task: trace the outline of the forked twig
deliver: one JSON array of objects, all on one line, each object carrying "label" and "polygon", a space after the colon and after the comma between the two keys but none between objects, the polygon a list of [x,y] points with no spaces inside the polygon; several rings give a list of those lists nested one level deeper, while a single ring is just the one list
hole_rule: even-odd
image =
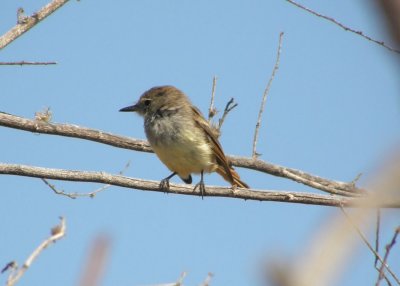
[{"label": "forked twig", "polygon": [[266,99],[270,89],[272,82],[279,67],[280,58],[282,43],[284,33],[282,31],[279,36],[279,41],[276,58],[276,61],[271,75],[266,88],[263,94],[262,100],[259,112],[257,121],[254,135],[253,144],[252,156],[255,160],[259,155],[256,151],[256,147],[258,139],[259,129],[261,124],[261,120],[265,105]]},{"label": "forked twig", "polygon": [[292,0],[285,0],[288,2],[294,5],[299,8],[304,10],[318,17],[322,18],[331,22],[340,27],[346,31],[348,31],[358,35],[364,38],[369,41],[373,42],[393,52],[400,53],[400,50],[398,50],[387,45],[382,41],[379,41],[372,38],[366,35],[361,31],[358,31],[351,28],[339,22],[333,18],[319,13],[296,2]]},{"label": "forked twig", "polygon": [[393,246],[395,245],[398,234],[399,236],[400,230],[400,226],[398,227],[397,227],[390,243],[386,245],[385,250],[385,254],[383,259],[383,263],[381,265],[379,269],[379,273],[377,283],[376,281],[376,286],[379,286],[380,282],[385,276],[384,269],[384,265],[386,265],[389,254]]},{"label": "forked twig", "polygon": [[[68,197],[72,199],[75,199],[79,197],[87,197],[94,198],[96,194],[105,190],[112,186],[111,184],[107,184],[91,192],[87,193],[80,193],[76,192],[72,193],[68,193],[63,190],[59,190],[52,184],[47,180],[45,178],[41,178],[42,181],[56,194]],[[122,170],[118,172],[119,175],[123,175],[130,165],[130,161],[128,161]]]},{"label": "forked twig", "polygon": [[234,102],[234,100],[235,99],[231,98],[226,105],[222,116],[219,120],[218,122],[218,126],[217,129],[219,133],[220,131],[222,126],[226,118],[226,117],[230,111],[234,109],[234,108],[238,106],[238,104]]}]

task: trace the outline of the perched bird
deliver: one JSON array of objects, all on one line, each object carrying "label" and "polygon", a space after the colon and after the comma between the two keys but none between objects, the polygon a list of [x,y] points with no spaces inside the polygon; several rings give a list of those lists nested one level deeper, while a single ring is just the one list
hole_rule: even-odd
[{"label": "perched bird", "polygon": [[194,189],[198,187],[203,197],[205,190],[203,178],[203,173],[217,172],[220,175],[234,187],[249,188],[247,184],[240,180],[238,173],[230,166],[215,133],[201,113],[190,101],[188,97],[180,90],[172,86],[161,86],[151,88],[142,95],[136,104],[131,106],[120,109],[120,111],[127,112],[135,112],[144,117],[144,127],[147,138],[153,150],[159,158],[173,173],[161,181],[160,188],[165,189],[169,189],[169,181],[173,176],[177,175],[186,183],[192,183],[192,173],[201,174],[201,179]]}]

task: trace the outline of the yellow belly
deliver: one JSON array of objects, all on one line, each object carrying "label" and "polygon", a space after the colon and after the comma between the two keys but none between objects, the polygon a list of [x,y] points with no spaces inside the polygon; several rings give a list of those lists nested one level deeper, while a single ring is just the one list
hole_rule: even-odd
[{"label": "yellow belly", "polygon": [[209,145],[207,142],[200,142],[186,138],[190,140],[182,140],[182,142],[176,142],[167,145],[159,144],[152,146],[153,149],[159,158],[172,172],[176,172],[181,178],[187,178],[191,173],[212,172],[216,170],[217,166],[215,162],[215,158]]}]

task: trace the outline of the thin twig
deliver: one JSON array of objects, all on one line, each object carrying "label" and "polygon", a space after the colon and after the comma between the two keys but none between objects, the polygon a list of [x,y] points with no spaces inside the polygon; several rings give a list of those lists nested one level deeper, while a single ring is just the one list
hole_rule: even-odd
[{"label": "thin twig", "polygon": [[43,7],[38,11],[34,13],[30,16],[24,16],[23,22],[21,20],[20,9],[17,15],[17,25],[11,29],[2,36],[0,38],[0,50],[2,49],[15,40],[24,33],[29,30],[48,16],[64,5],[69,0],[54,0]]},{"label": "thin twig", "polygon": [[339,22],[333,18],[319,13],[296,2],[292,0],[285,0],[288,2],[296,6],[297,7],[302,9],[318,17],[322,18],[331,22],[345,30],[351,32],[360,36],[367,40],[375,43],[393,52],[400,53],[400,50],[391,47],[387,45],[382,41],[379,41],[372,38],[366,35],[361,31],[358,31],[351,28]]},{"label": "thin twig", "polygon": [[[144,180],[101,172],[94,172],[73,170],[55,169],[45,168],[33,166],[0,163],[0,174],[13,175],[57,180],[83,182],[101,183],[116,186],[144,191],[148,191],[195,196],[202,196],[200,192],[194,190],[193,185],[181,184],[170,184],[170,188],[168,192],[164,188],[160,188],[160,181]],[[259,201],[272,201],[294,203],[330,206],[336,207],[340,205],[351,206],[363,203],[369,197],[359,198],[354,198],[329,195],[316,194],[304,192],[293,192],[270,190],[260,190],[236,188],[233,192],[231,187],[227,187],[211,186],[207,185],[204,196],[215,197],[221,197]],[[371,205],[379,204],[382,208],[400,208],[400,201],[393,198],[375,200]]]},{"label": "thin twig", "polygon": [[256,151],[256,147],[258,139],[259,129],[261,124],[261,120],[265,105],[266,99],[270,89],[272,82],[279,67],[280,58],[282,43],[284,33],[282,31],[279,36],[279,40],[276,58],[276,61],[266,88],[263,94],[262,101],[261,103],[257,121],[253,140],[253,145],[252,156],[255,160],[259,155]]},{"label": "thin twig", "polygon": [[53,61],[51,62],[34,62],[24,61],[20,61],[18,62],[0,62],[0,66],[11,65],[11,66],[16,65],[22,66],[23,65],[55,65],[58,63]]},{"label": "thin twig", "polygon": [[33,252],[27,259],[22,266],[14,272],[11,272],[7,280],[6,285],[11,286],[15,284],[23,275],[26,271],[32,264],[37,257],[38,257],[41,252],[53,243],[65,236],[66,228],[66,223],[64,218],[60,216],[60,224],[56,226],[51,229],[51,236],[42,242]]},{"label": "thin twig", "polygon": [[[380,235],[381,215],[381,212],[379,208],[377,209],[376,218],[376,223],[375,240],[375,250],[378,254],[379,252],[380,247],[379,243]],[[377,267],[378,260],[376,256],[375,255],[375,259],[374,266]]]},{"label": "thin twig", "polygon": [[[56,194],[68,197],[68,198],[75,199],[79,197],[87,197],[94,198],[96,194],[105,190],[112,186],[113,185],[107,184],[91,192],[87,193],[80,193],[76,192],[70,193],[66,192],[63,190],[58,190],[53,184],[49,183],[46,179],[42,178],[40,179]],[[119,170],[118,174],[121,175],[128,169],[130,165],[130,161],[128,161],[124,168],[120,171]]]},{"label": "thin twig", "polygon": [[340,208],[346,218],[359,235],[362,240],[366,245],[369,249],[382,264],[382,267],[386,268],[386,269],[399,285],[400,285],[400,280],[385,261],[379,255],[368,241],[366,237],[359,228],[353,221],[349,215],[348,215],[343,206],[340,206]]},{"label": "thin twig", "polygon": [[209,110],[208,119],[209,123],[217,113],[217,109],[214,106],[215,97],[215,93],[217,82],[217,78],[215,75],[213,78],[212,89],[211,96],[211,100]]},{"label": "thin twig", "polygon": [[400,230],[400,226],[398,227],[397,227],[390,243],[386,245],[385,249],[385,253],[384,257],[383,262],[380,267],[379,272],[378,279],[376,283],[376,286],[379,286],[380,282],[384,277],[384,265],[387,265],[387,260],[389,256],[389,254],[393,246],[395,245],[398,234],[399,236]]},{"label": "thin twig", "polygon": [[[61,124],[50,122],[44,122],[40,120],[34,120],[17,116],[2,112],[0,112],[0,126],[6,127],[38,133],[78,138],[92,141],[116,147],[142,152],[153,152],[147,141],[133,138],[116,135],[99,130],[79,126],[70,124]],[[333,194],[347,196],[358,196],[365,193],[365,191],[345,182],[335,181],[327,179],[295,169],[269,163],[262,160],[250,158],[231,156],[227,156],[228,160],[233,166],[246,168],[276,176],[292,180],[299,183]]]}]

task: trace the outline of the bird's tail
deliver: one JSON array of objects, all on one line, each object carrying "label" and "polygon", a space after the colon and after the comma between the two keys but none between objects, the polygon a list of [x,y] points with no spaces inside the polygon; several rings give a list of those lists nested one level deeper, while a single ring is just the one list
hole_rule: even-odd
[{"label": "bird's tail", "polygon": [[230,174],[227,174],[226,169],[223,167],[219,165],[216,171],[219,175],[220,175],[233,186],[236,186],[242,188],[249,188],[249,186],[241,180],[239,175],[233,168],[229,168],[229,170]]}]

